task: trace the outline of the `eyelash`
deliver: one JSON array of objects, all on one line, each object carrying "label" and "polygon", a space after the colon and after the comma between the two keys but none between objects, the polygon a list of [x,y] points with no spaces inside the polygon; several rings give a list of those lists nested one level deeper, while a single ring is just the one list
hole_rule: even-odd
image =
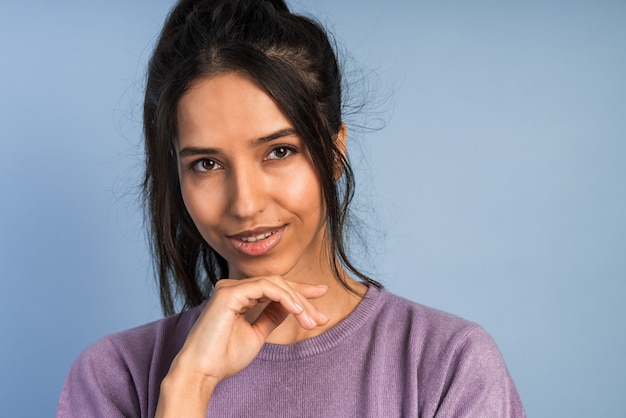
[{"label": "eyelash", "polygon": [[[266,158],[268,160],[282,160],[287,158],[297,152],[297,151],[293,146],[285,145],[281,145],[274,147],[270,152]],[[271,158],[269,156],[277,152],[279,150],[284,150],[287,154],[281,157]]]},{"label": "eyelash", "polygon": [[[190,169],[203,173],[216,170],[223,167],[220,163],[212,159],[206,158],[202,158],[191,163]],[[297,150],[293,146],[285,145],[280,145],[273,148],[265,159],[266,160],[283,160],[293,155]],[[269,157],[273,154],[281,150],[286,154],[283,156]],[[204,165],[206,164],[212,164],[212,168],[207,169]]]},{"label": "eyelash", "polygon": [[[197,171],[202,173],[216,170],[217,168],[222,167],[222,165],[214,160],[206,158],[202,158],[193,162],[190,167],[191,170]],[[206,168],[202,166],[206,163],[210,163],[213,164],[213,168],[206,169]]]}]

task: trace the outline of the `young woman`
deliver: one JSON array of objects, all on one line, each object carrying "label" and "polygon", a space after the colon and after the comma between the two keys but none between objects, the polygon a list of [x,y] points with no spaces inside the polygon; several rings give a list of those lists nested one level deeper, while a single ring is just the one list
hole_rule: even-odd
[{"label": "young woman", "polygon": [[310,19],[291,14],[282,0],[182,0],[171,10],[150,63],[144,108],[146,155],[145,190],[164,312],[173,314],[177,300],[183,303],[183,312],[150,324],[105,338],[88,348],[73,365],[62,392],[57,415],[83,417],[322,416],[523,417],[522,405],[495,343],[480,327],[453,316],[399,298],[359,272],[348,259],[344,245],[344,227],[355,180],[346,156],[346,129],[341,116],[341,78],[336,56],[323,29]]}]

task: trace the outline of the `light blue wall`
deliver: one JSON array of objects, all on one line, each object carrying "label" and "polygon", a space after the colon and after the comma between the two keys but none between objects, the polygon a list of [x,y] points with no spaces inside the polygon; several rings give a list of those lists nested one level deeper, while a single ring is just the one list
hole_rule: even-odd
[{"label": "light blue wall", "polygon": [[[498,341],[530,417],[623,417],[626,386],[626,138],[626,3],[622,1],[359,1],[301,0],[292,3],[297,10],[306,9],[330,26],[351,57],[349,68],[360,67],[374,94],[361,118],[352,117],[350,150],[360,181],[362,214],[376,227],[369,240],[377,275],[392,291],[422,303],[444,309],[482,324]],[[88,5],[67,1],[0,4],[0,406],[0,417],[51,416],[68,367],[81,350],[100,336],[156,319],[160,314],[136,195],[141,169],[140,117],[142,77],[149,51],[170,3],[165,1],[111,1]],[[385,129],[367,134],[355,124],[377,125],[380,118],[386,121]]]}]

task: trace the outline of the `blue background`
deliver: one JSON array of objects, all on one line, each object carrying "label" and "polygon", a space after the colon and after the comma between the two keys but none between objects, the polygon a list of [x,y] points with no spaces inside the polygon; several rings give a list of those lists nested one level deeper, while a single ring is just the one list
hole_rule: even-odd
[{"label": "blue background", "polygon": [[[368,262],[360,264],[396,293],[481,323],[498,342],[530,417],[625,417],[626,365],[626,1],[393,1],[292,1],[293,8],[317,16],[338,38],[353,86],[349,94],[356,101],[367,98],[363,113],[350,116],[350,150],[359,180],[358,212],[370,226]],[[82,349],[101,336],[159,318],[160,314],[137,194],[141,173],[141,98],[145,65],[170,1],[45,2],[41,1],[0,3],[0,417],[52,416],[67,369]]]}]

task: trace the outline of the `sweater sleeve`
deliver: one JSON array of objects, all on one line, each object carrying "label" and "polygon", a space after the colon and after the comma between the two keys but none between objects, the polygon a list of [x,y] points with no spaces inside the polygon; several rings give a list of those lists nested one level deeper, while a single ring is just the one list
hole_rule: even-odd
[{"label": "sweater sleeve", "polygon": [[525,417],[524,411],[518,395],[500,352],[492,338],[480,326],[475,326],[470,329],[453,344],[448,354],[447,367],[443,368],[444,376],[440,401],[435,417],[440,418],[458,417],[505,418],[520,418]]},{"label": "sweater sleeve", "polygon": [[130,371],[122,354],[110,337],[105,337],[86,349],[78,358],[72,366],[64,384],[56,413],[57,418],[76,417],[140,417],[138,398]]}]

